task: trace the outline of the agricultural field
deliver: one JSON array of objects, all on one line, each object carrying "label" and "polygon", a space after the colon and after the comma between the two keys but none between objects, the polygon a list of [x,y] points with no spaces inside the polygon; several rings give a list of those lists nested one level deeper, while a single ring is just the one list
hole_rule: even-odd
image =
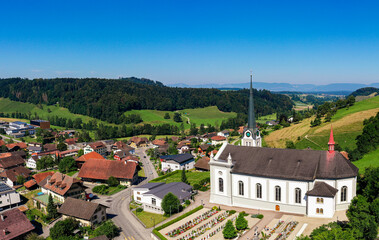
[{"label": "agricultural field", "polygon": [[352,163],[359,168],[359,172],[362,174],[363,172],[364,174],[365,168],[370,167],[379,167],[379,148],[374,151],[364,155],[363,158],[357,161],[352,162]]},{"label": "agricultural field", "polygon": [[[228,113],[220,111],[215,105],[210,107],[191,109],[178,110],[177,112],[181,113],[183,121],[178,123],[172,120],[175,112],[176,111],[169,111],[147,110],[135,110],[129,111],[125,113],[126,115],[133,114],[139,114],[143,120],[143,123],[155,124],[159,124],[168,123],[173,125],[180,126],[183,122],[185,129],[190,129],[190,124],[187,123],[188,119],[190,123],[194,123],[198,126],[203,123],[205,125],[211,124],[212,125],[219,125],[224,120],[228,120],[226,119],[234,117],[238,114],[232,112]],[[164,115],[169,112],[170,119],[164,119]]]},{"label": "agricultural field", "polygon": [[294,110],[299,111],[305,110],[308,109],[312,109],[313,107],[314,106],[310,104],[306,104],[302,102],[297,101],[293,102],[295,103]]},{"label": "agricultural field", "polygon": [[355,105],[347,109],[340,109],[332,118],[331,122],[323,123],[319,126],[311,128],[310,123],[314,118],[305,119],[301,122],[290,126],[270,133],[269,135],[265,136],[265,142],[269,147],[284,148],[286,141],[294,141],[297,149],[304,149],[309,147],[318,150],[327,150],[327,144],[331,126],[333,126],[334,137],[336,142],[344,149],[348,148],[351,149],[355,148],[355,137],[361,134],[363,127],[363,122],[364,120],[376,115],[379,110],[379,96],[359,102],[356,102]]}]

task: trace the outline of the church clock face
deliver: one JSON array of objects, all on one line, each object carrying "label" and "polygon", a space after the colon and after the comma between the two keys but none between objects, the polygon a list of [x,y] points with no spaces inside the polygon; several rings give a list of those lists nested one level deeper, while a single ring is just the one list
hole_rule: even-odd
[{"label": "church clock face", "polygon": [[250,137],[251,135],[252,134],[248,131],[247,133],[246,131],[246,137]]}]

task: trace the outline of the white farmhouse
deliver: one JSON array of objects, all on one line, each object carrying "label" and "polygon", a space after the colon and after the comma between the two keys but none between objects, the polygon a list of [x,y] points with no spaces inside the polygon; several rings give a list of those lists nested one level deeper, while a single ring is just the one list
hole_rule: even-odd
[{"label": "white farmhouse", "polygon": [[169,155],[161,156],[160,158],[162,166],[162,170],[167,171],[172,171],[185,169],[188,170],[194,168],[195,161],[193,155],[188,153],[184,153],[186,154]]}]

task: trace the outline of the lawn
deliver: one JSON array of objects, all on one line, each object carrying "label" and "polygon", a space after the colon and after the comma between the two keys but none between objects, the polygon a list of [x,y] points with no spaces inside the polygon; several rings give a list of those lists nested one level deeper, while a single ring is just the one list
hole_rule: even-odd
[{"label": "lawn", "polygon": [[[189,171],[190,172],[186,172],[186,176],[188,181],[189,181],[190,185],[198,184],[201,180],[211,177],[209,172],[205,172]],[[168,174],[157,178],[150,181],[151,182],[164,182],[168,183],[173,182],[181,182],[181,170],[177,170],[171,174]]]},{"label": "lawn", "polygon": [[159,214],[152,213],[144,211],[140,212],[133,211],[134,214],[143,222],[147,229],[148,228],[154,227],[154,223],[156,225],[161,222],[168,218],[163,215]]},{"label": "lawn", "polygon": [[141,177],[145,177],[145,172],[143,167],[142,166],[140,171],[138,171],[138,176]]},{"label": "lawn", "polygon": [[[198,127],[201,124],[207,125],[210,124],[212,125],[221,124],[222,120],[226,120],[229,118],[235,117],[237,113],[231,112],[223,112],[219,110],[216,106],[210,106],[210,107],[191,109],[178,110],[182,115],[183,122],[176,123],[173,118],[175,111],[169,111],[147,110],[132,110],[125,113],[126,115],[133,114],[139,114],[143,120],[144,123],[155,124],[160,124],[167,123],[179,126],[183,123],[186,129],[190,128],[190,126],[187,122],[187,117],[189,118],[191,123],[196,123]],[[169,112],[170,119],[164,119],[164,115]]]},{"label": "lawn", "polygon": [[353,164],[359,168],[359,172],[364,174],[365,168],[370,167],[379,167],[379,148],[378,148],[374,151],[364,155],[363,158],[357,161],[352,162]]},{"label": "lawn", "polygon": [[375,97],[358,102],[357,102],[351,107],[347,109],[342,109],[338,110],[336,114],[332,117],[332,120],[337,120],[342,118],[350,114],[351,114],[372,109],[378,109],[379,111],[379,96],[377,96]]},{"label": "lawn", "polygon": [[258,117],[256,121],[259,123],[266,123],[268,121],[272,120],[276,120],[277,116],[277,114],[275,113],[272,114]]}]

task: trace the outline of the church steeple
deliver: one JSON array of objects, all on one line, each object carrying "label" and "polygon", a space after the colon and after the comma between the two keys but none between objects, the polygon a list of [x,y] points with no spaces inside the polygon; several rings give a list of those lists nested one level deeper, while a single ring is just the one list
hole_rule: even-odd
[{"label": "church steeple", "polygon": [[248,128],[253,130],[255,133],[256,125],[255,119],[254,104],[253,97],[252,80],[252,71],[250,74],[250,90],[249,101],[248,118]]},{"label": "church steeple", "polygon": [[331,125],[330,138],[328,144],[329,147],[328,148],[329,153],[335,152],[334,151],[334,146],[335,144],[334,139],[332,126]]},{"label": "church steeple", "polygon": [[248,121],[247,128],[245,128],[243,137],[241,143],[244,146],[248,146],[261,147],[261,138],[260,133],[256,126],[253,95],[252,82],[252,73],[250,73],[250,92],[249,96],[248,117]]}]

